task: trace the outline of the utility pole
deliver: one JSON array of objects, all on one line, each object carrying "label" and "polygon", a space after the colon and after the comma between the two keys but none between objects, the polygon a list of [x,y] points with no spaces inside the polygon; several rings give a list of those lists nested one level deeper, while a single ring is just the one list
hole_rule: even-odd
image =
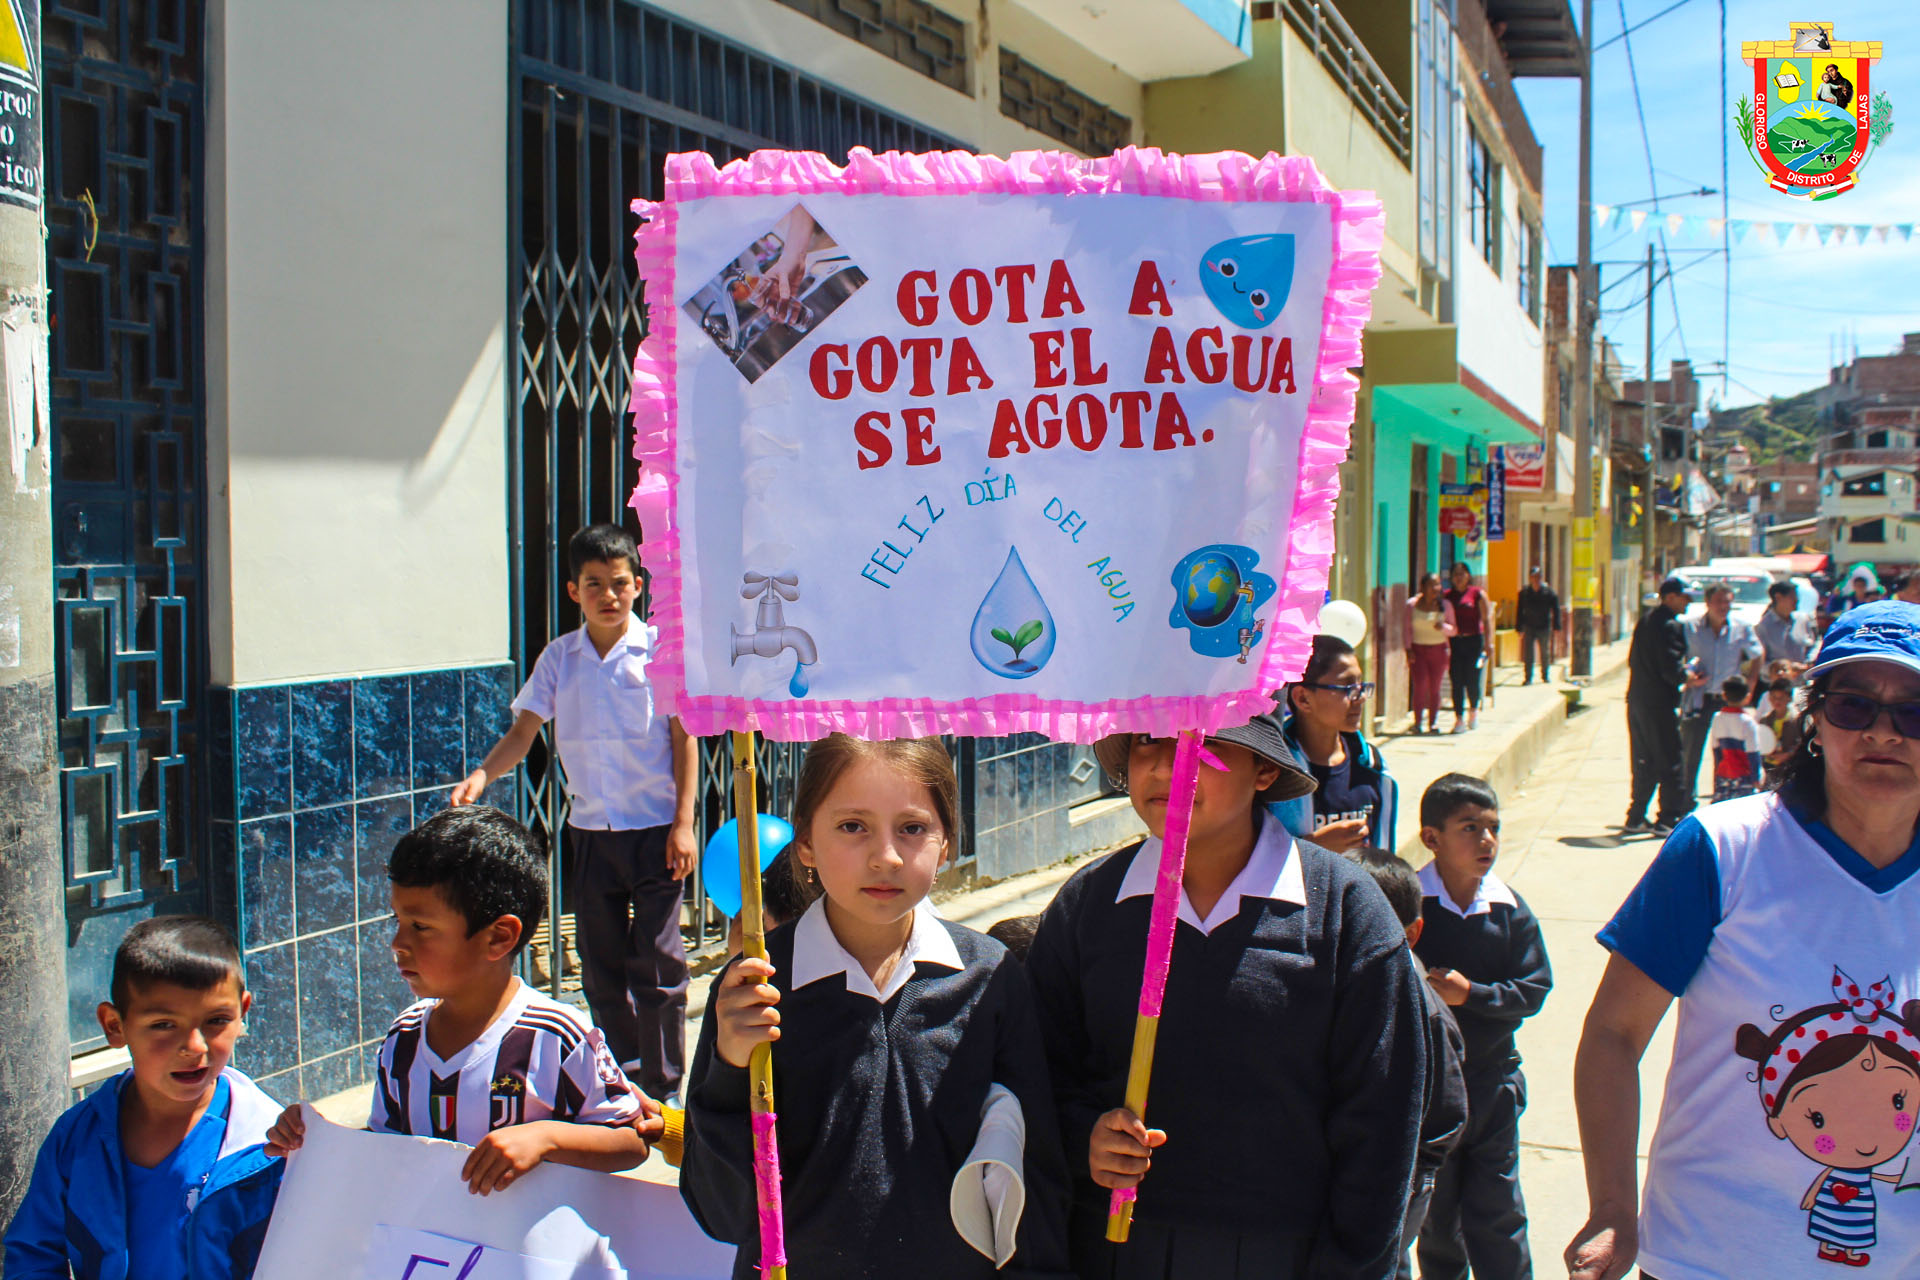
[{"label": "utility pole", "polygon": [[1596,588],[1594,558],[1594,508],[1592,488],[1593,344],[1594,313],[1597,302],[1591,244],[1592,97],[1592,0],[1582,0],[1582,64],[1580,82],[1580,121],[1578,186],[1576,367],[1573,410],[1575,425],[1573,636],[1569,675],[1579,679],[1592,674],[1593,608]]},{"label": "utility pole", "polygon": [[1647,249],[1646,342],[1642,406],[1643,438],[1648,449],[1645,506],[1642,523],[1643,571],[1653,575],[1657,543],[1655,524],[1657,509],[1656,499],[1658,466],[1661,440],[1655,426],[1653,390],[1655,347],[1655,262],[1653,246],[1650,241]]},{"label": "utility pole", "polygon": [[0,393],[0,440],[7,446],[8,468],[0,474],[0,987],[8,997],[8,1029],[0,1044],[0,1095],[7,1099],[9,1122],[0,1129],[0,1220],[11,1220],[26,1190],[40,1142],[67,1102],[68,1031],[54,656],[50,426],[37,405],[47,374],[39,0],[25,0],[0,17],[16,23],[26,66],[0,56],[0,228],[0,354],[7,388],[28,387],[28,394]]}]

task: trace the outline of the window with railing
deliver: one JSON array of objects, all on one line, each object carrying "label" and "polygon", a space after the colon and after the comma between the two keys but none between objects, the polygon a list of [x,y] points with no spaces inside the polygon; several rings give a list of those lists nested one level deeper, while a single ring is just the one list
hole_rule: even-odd
[{"label": "window with railing", "polygon": [[1523,216],[1516,220],[1517,299],[1522,309],[1537,326],[1540,321],[1541,232],[1530,220]]},{"label": "window with railing", "polygon": [[1502,222],[1500,208],[1500,166],[1477,127],[1470,122],[1467,133],[1469,203],[1468,218],[1470,239],[1497,275],[1501,271],[1500,238]]},{"label": "window with railing", "polygon": [[1364,117],[1403,163],[1412,163],[1411,114],[1405,100],[1334,5],[1323,0],[1278,0],[1283,17],[1305,42],[1323,68],[1340,85],[1357,111]]},{"label": "window with railing", "polygon": [[1418,197],[1420,254],[1422,262],[1443,279],[1452,277],[1455,122],[1454,40],[1450,0],[1428,0],[1420,6],[1418,34],[1420,75],[1417,84],[1419,147],[1416,163]]}]

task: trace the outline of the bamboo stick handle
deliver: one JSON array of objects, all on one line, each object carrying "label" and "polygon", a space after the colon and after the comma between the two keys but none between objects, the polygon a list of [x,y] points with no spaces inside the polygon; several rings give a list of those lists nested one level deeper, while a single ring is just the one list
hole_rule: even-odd
[{"label": "bamboo stick handle", "polygon": [[[1189,829],[1196,790],[1202,739],[1197,732],[1182,731],[1177,742],[1158,872],[1151,910],[1140,999],[1125,1095],[1125,1106],[1144,1121],[1157,1033],[1177,925]],[[1106,1239],[1119,1244],[1127,1241],[1137,1189],[1129,1186],[1111,1193]]]},{"label": "bamboo stick handle", "polygon": [[[760,1043],[751,1052],[749,1066],[756,1194],[761,1242],[761,1271],[770,1280],[787,1280],[770,1043]],[[740,857],[741,911],[744,956],[767,959],[763,913],[758,840],[757,771],[753,732],[733,731],[731,735],[737,843]]]}]

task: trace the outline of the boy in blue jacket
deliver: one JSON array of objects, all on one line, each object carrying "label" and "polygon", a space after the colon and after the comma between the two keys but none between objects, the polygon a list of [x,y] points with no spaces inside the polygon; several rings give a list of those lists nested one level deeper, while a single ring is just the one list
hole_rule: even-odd
[{"label": "boy in blue jacket", "polygon": [[222,925],[197,916],[151,918],[131,928],[115,954],[110,997],[96,1012],[109,1044],[130,1051],[132,1067],[72,1107],[58,1120],[40,1149],[27,1195],[5,1233],[4,1273],[11,1280],[179,1280],[183,1277],[249,1277],[273,1207],[283,1161],[267,1161],[260,1146],[280,1107],[229,1062],[250,1005],[238,948]]}]

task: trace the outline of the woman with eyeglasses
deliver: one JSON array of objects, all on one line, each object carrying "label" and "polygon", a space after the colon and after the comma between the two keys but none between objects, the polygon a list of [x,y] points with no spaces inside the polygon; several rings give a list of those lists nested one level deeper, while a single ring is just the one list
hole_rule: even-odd
[{"label": "woman with eyeglasses", "polygon": [[[1920,1219],[1896,1193],[1920,1186],[1920,1163],[1907,1148],[1920,1107],[1920,750],[1920,607],[1891,599],[1852,608],[1828,630],[1799,713],[1800,741],[1772,791],[1699,809],[1680,824],[1598,940],[1612,953],[1585,1024],[1576,1062],[1575,1086],[1591,1213],[1565,1254],[1572,1280],[1617,1280],[1638,1261],[1642,1276],[1666,1280],[1729,1276],[1800,1280],[1836,1276],[1836,1264],[1887,1276],[1920,1276]],[[1658,1024],[1677,999],[1675,1048],[1642,1189],[1635,1182],[1640,1109],[1639,1062]]]},{"label": "woman with eyeglasses", "polygon": [[1365,740],[1360,729],[1374,685],[1362,679],[1362,668],[1353,646],[1333,635],[1316,635],[1310,657],[1300,679],[1285,688],[1285,736],[1299,764],[1313,775],[1318,785],[1313,793],[1275,808],[1289,832],[1341,854],[1366,845],[1393,849],[1398,790],[1378,749]]}]

